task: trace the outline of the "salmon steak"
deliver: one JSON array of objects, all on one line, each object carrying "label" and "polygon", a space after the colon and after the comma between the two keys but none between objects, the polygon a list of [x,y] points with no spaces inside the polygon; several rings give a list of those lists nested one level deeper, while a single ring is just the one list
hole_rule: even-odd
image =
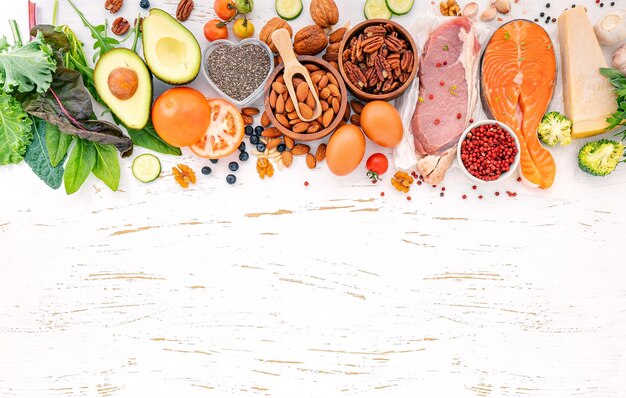
[{"label": "salmon steak", "polygon": [[417,170],[427,183],[434,184],[441,182],[456,155],[456,147],[460,137],[470,120],[478,99],[477,76],[480,45],[470,20],[464,16],[446,21],[439,25],[431,32],[421,57],[419,71],[419,96],[411,122],[411,128],[417,157]]},{"label": "salmon steak", "polygon": [[557,62],[552,42],[546,31],[537,24],[527,20],[514,20],[503,25],[494,32],[487,45],[483,54],[481,68],[481,85],[483,105],[487,113],[497,120],[506,124],[515,132],[520,143],[520,170],[522,178],[531,185],[546,189],[552,185],[555,177],[556,165],[550,152],[541,145],[537,133],[538,126],[550,103],[557,80]]}]

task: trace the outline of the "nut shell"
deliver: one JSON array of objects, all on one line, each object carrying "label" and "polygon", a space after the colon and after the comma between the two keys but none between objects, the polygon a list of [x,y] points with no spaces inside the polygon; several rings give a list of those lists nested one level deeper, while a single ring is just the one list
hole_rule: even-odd
[{"label": "nut shell", "polygon": [[334,0],[312,0],[310,7],[310,13],[312,18],[317,25],[324,29],[336,24],[339,18],[339,14],[337,6]]},{"label": "nut shell", "polygon": [[291,27],[287,22],[282,19],[278,17],[274,17],[268,21],[262,29],[259,34],[259,39],[268,45],[272,52],[278,53],[278,51],[271,39],[272,33],[277,30],[283,28],[288,30],[290,38],[293,36],[293,31]]},{"label": "nut shell", "polygon": [[323,29],[317,25],[311,25],[303,28],[297,32],[294,38],[294,50],[297,55],[317,55],[325,49],[328,43],[328,40]]}]

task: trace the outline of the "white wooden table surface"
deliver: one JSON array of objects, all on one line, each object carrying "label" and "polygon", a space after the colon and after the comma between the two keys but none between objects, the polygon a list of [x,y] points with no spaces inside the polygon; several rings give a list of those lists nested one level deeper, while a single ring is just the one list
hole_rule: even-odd
[{"label": "white wooden table surface", "polygon": [[[0,168],[0,397],[110,396],[115,397],[231,397],[254,396],[289,397],[626,397],[626,272],[624,245],[626,241],[626,172],[602,180],[582,177],[571,162],[559,176],[569,188],[546,193],[526,188],[513,180],[497,187],[474,191],[458,169],[450,171],[443,199],[439,188],[413,187],[410,202],[390,187],[388,174],[380,185],[371,185],[359,171],[346,178],[334,178],[324,166],[310,172],[302,161],[268,181],[258,180],[252,163],[241,165],[236,186],[226,185],[227,161],[220,161],[209,178],[199,174],[200,167],[207,163],[185,151],[182,161],[197,169],[199,184],[181,191],[167,171],[178,159],[161,155],[165,173],[157,182],[142,186],[130,174],[131,159],[124,159],[120,192],[114,193],[92,178],[78,194],[68,197],[62,190],[50,191],[24,164]],[[201,38],[202,23],[212,16],[212,0],[199,0],[188,26]],[[18,0],[2,3],[2,18],[18,18],[25,33],[27,6]],[[339,1],[341,22],[361,20],[362,0]],[[69,23],[88,44],[89,36],[65,2],[61,0],[60,23]],[[102,22],[103,0],[77,0],[91,22]],[[274,11],[269,0],[258,0],[253,18],[258,31]],[[531,0],[515,6],[515,15],[533,18],[545,3]],[[406,24],[434,9],[430,2],[418,0],[412,13],[398,20]],[[122,14],[131,20],[138,11],[138,0],[126,0]],[[39,21],[50,22],[51,0],[39,3]],[[176,0],[151,0],[152,5],[173,12]],[[293,26],[311,23],[306,10]],[[210,94],[201,77],[193,84]],[[552,1],[552,10],[565,8],[564,2]],[[514,199],[503,194],[506,189],[519,192]],[[594,2],[587,0],[592,15],[598,15]]]}]

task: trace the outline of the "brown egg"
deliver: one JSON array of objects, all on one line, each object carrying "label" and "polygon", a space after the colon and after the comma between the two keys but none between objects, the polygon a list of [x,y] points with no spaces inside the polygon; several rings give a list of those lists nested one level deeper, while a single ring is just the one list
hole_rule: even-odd
[{"label": "brown egg", "polygon": [[329,168],[335,175],[342,176],[349,174],[357,168],[364,156],[366,144],[365,137],[361,129],[354,125],[349,124],[341,127],[332,135],[328,143],[326,151],[326,161]]},{"label": "brown egg", "polygon": [[397,110],[389,103],[382,101],[372,101],[364,107],[360,116],[360,123],[363,130],[369,139],[373,142],[383,147],[387,147],[392,148],[396,146],[401,142],[403,134],[403,126],[401,118]]}]

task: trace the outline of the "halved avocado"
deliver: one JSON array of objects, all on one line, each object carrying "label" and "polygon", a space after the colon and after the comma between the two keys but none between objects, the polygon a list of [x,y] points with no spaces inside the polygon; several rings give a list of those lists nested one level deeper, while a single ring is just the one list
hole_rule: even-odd
[{"label": "halved avocado", "polygon": [[117,48],[109,51],[100,57],[94,69],[94,80],[97,93],[111,110],[122,122],[126,127],[137,130],[144,129],[149,119],[152,100],[152,77],[145,63],[135,52],[124,48]]},{"label": "halved avocado", "polygon": [[151,8],[149,16],[143,19],[142,26],[142,36],[144,57],[149,68],[156,77],[166,83],[174,85],[182,85],[191,82],[198,75],[201,64],[201,52],[200,47],[194,35],[175,19],[165,11],[155,8]]}]

